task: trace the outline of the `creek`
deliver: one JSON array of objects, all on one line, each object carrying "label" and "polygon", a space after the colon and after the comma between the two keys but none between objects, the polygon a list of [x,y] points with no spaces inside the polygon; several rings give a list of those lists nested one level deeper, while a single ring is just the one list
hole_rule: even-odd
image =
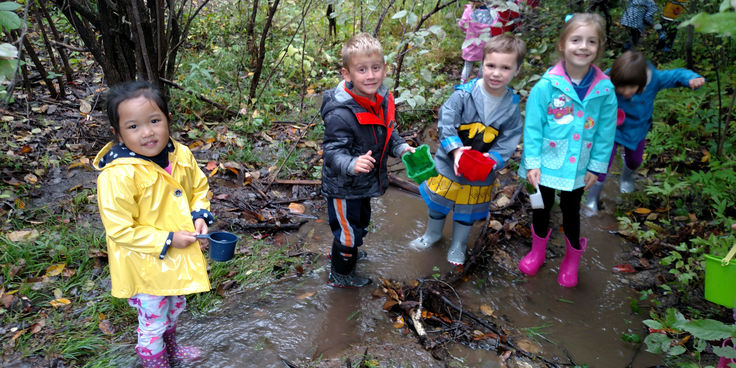
[{"label": "creek", "polygon": [[[304,248],[322,255],[314,264],[314,271],[259,290],[250,290],[229,298],[216,311],[201,317],[183,314],[179,339],[184,343],[203,347],[204,360],[190,366],[233,367],[285,367],[282,358],[301,366],[318,361],[320,367],[343,367],[348,356],[355,365],[367,348],[368,355],[398,367],[443,367],[444,363],[435,360],[423,349],[413,334],[404,335],[394,327],[387,313],[381,309],[385,299],[372,296],[378,276],[404,282],[447,272],[451,266],[445,259],[452,228],[449,220],[445,225],[442,241],[427,251],[417,251],[408,247],[409,241],[423,233],[426,219],[426,208],[420,197],[391,188],[383,197],[373,199],[372,226],[362,249],[368,253],[368,258],[359,262],[357,272],[372,277],[373,285],[360,289],[339,289],[326,285],[329,262],[326,256],[332,240],[323,203],[312,203],[312,215],[320,218],[303,225],[292,241],[301,241]],[[509,256],[456,288],[467,310],[481,317],[480,306],[490,307],[503,326],[512,326],[508,337],[526,349],[563,364],[571,358],[578,364],[593,367],[647,367],[661,364],[661,358],[620,339],[623,333],[635,333],[645,337],[641,316],[631,313],[630,301],[639,296],[613,268],[632,247],[624,239],[612,233],[617,223],[611,213],[618,186],[610,180],[604,189],[603,199],[608,209],[593,217],[581,219],[582,236],[588,237],[588,248],[581,261],[579,286],[569,289],[558,286],[556,276],[564,251],[563,233],[553,231],[547,253],[547,262],[535,277],[525,277],[514,267],[529,248],[529,244],[500,244]],[[449,348],[453,360],[470,367],[503,367],[495,352],[455,345]],[[469,244],[480,234],[483,222],[474,225]],[[551,224],[555,230],[561,221],[558,211]],[[544,337],[531,338],[524,331],[537,331]]]}]

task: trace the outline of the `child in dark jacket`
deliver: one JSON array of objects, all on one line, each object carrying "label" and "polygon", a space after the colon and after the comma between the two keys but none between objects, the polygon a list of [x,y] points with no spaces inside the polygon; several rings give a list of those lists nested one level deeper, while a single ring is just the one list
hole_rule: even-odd
[{"label": "child in dark jacket", "polygon": [[336,287],[360,287],[368,285],[372,280],[355,274],[356,263],[359,258],[365,257],[365,252],[357,252],[367,232],[371,214],[370,198],[382,195],[388,187],[387,160],[389,155],[397,157],[405,153],[415,151],[398,134],[394,117],[395,109],[393,96],[383,84],[386,72],[382,48],[378,40],[366,33],[360,33],[348,40],[342,50],[343,65],[342,72],[344,79],[335,88],[324,93],[321,114],[325,124],[323,147],[322,194],[327,198],[329,223],[334,236],[331,253],[331,270],[328,277],[329,284]]}]

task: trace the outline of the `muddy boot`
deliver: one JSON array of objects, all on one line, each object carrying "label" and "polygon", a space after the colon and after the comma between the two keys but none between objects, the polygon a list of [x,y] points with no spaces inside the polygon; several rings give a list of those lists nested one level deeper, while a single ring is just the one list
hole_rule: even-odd
[{"label": "muddy boot", "polygon": [[163,338],[170,361],[193,361],[201,358],[202,353],[199,348],[192,346],[181,346],[177,344],[175,336],[176,328],[176,324],[173,327],[164,332]]},{"label": "muddy boot", "polygon": [[356,288],[363,287],[368,285],[372,282],[370,278],[363,277],[356,274],[354,270],[346,275],[340,274],[332,270],[328,277],[328,284],[334,287],[349,288]]},{"label": "muddy boot", "polygon": [[141,360],[143,368],[170,368],[170,364],[168,360],[168,356],[166,348],[159,353],[154,355],[150,355],[144,354],[144,350],[149,350],[145,348],[137,347],[135,349],[138,355]]},{"label": "muddy boot", "polygon": [[411,241],[410,244],[411,247],[420,250],[428,249],[430,247],[440,240],[442,236],[442,232],[445,220],[445,218],[438,219],[434,219],[429,216],[426,229],[424,234],[420,237]]},{"label": "muddy boot", "polygon": [[467,225],[454,221],[453,224],[453,233],[450,247],[448,251],[447,258],[448,262],[456,266],[463,265],[465,261],[466,245],[466,241],[469,235],[472,225]]},{"label": "muddy boot", "polygon": [[589,217],[594,215],[598,213],[599,208],[598,204],[600,195],[604,185],[604,182],[597,181],[588,191],[586,197],[584,204],[582,209],[584,216]]},{"label": "muddy boot", "polygon": [[547,244],[552,230],[550,228],[545,238],[541,238],[535,233],[533,225],[531,226],[532,234],[532,246],[530,251],[526,256],[522,258],[519,264],[519,269],[525,274],[529,276],[534,276],[545,261],[546,249]]},{"label": "muddy boot", "polygon": [[620,179],[620,193],[632,193],[635,189],[634,181],[635,171],[627,167],[628,166],[624,163],[622,167]]},{"label": "muddy boot", "polygon": [[576,286],[578,282],[578,270],[580,259],[587,246],[587,238],[580,238],[579,243],[580,249],[576,249],[572,247],[569,240],[565,236],[566,244],[566,252],[561,264],[558,278],[558,282],[561,286],[570,288]]}]

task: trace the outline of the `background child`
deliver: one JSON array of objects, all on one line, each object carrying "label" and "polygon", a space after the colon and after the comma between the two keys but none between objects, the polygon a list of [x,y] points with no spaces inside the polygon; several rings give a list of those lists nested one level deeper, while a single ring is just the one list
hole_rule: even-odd
[{"label": "background child", "polygon": [[[696,73],[687,69],[657,70],[645,57],[641,52],[629,50],[623,53],[613,64],[609,73],[611,81],[614,85],[619,108],[625,112],[625,119],[621,125],[617,127],[615,134],[615,143],[609,159],[608,168],[613,164],[618,146],[622,145],[624,149],[620,183],[620,193],[629,193],[634,191],[634,173],[642,163],[646,136],[652,125],[652,117],[655,98],[659,91],[663,89],[684,86],[695,89],[705,85],[705,79]],[[591,215],[596,213],[598,209],[598,201],[606,176],[605,172],[598,175],[598,181],[590,189],[586,197],[585,206],[586,215]]]},{"label": "background child", "polygon": [[334,236],[331,254],[331,269],[328,279],[330,285],[337,287],[363,287],[372,281],[355,273],[356,262],[359,257],[358,247],[363,244],[371,214],[370,199],[383,194],[389,185],[386,163],[389,155],[397,157],[408,151],[415,152],[398,134],[394,117],[394,100],[392,95],[382,83],[387,73],[381,45],[378,40],[366,33],[360,33],[348,40],[342,50],[343,65],[342,74],[344,78],[335,89],[324,92],[321,114],[325,123],[323,146],[322,193],[327,198],[329,223]]},{"label": "background child", "polygon": [[661,14],[661,23],[658,30],[658,38],[657,49],[666,52],[671,51],[676,36],[679,23],[677,20],[686,10],[688,0],[667,0]]},{"label": "background child", "polygon": [[[453,235],[447,258],[448,262],[457,265],[465,264],[466,241],[473,222],[487,218],[495,172],[503,168],[519,141],[522,129],[522,123],[519,106],[519,97],[507,86],[520,69],[526,50],[525,42],[514,36],[506,34],[496,36],[485,44],[482,64],[483,77],[458,86],[448,100],[444,103],[439,112],[438,127],[441,145],[434,156],[438,175],[421,184],[420,192],[428,207],[429,217],[425,234],[410,243],[416,249],[427,249],[441,238],[445,217],[453,210]],[[484,180],[471,181],[458,173],[458,163],[463,153],[471,148],[494,160],[497,166]]]},{"label": "background child", "polygon": [[606,171],[615,129],[616,109],[616,100],[613,86],[606,75],[592,63],[602,54],[605,42],[604,21],[599,14],[577,13],[562,28],[556,48],[562,60],[547,71],[531,91],[526,106],[523,151],[519,173],[541,192],[545,208],[533,210],[532,229],[532,249],[520,262],[519,267],[526,275],[535,275],[545,259],[545,253],[550,234],[549,221],[556,190],[560,190],[560,200],[566,244],[566,253],[560,267],[558,283],[565,287],[574,287],[578,280],[578,267],[580,258],[587,246],[587,238],[580,238],[580,202],[584,189],[594,184],[598,174]]},{"label": "background child", "polygon": [[178,316],[186,306],[185,294],[210,291],[206,261],[200,249],[208,242],[194,238],[198,234],[206,234],[213,221],[207,197],[209,189],[207,180],[189,149],[169,137],[170,116],[168,107],[159,92],[145,81],[125,83],[111,88],[107,100],[107,111],[112,131],[117,141],[108,143],[96,156],[93,164],[100,172],[97,183],[97,195],[99,211],[105,228],[113,297],[128,298],[128,304],[138,310],[138,338],[136,350],[145,367],[169,367],[169,359],[197,359],[200,353],[198,348],[177,346],[175,335]]},{"label": "background child", "polygon": [[621,21],[621,25],[627,28],[629,32],[630,38],[629,42],[624,46],[624,50],[638,46],[641,34],[644,32],[645,25],[652,26],[654,17],[658,9],[656,3],[652,0],[629,0],[628,5],[622,15]]},{"label": "background child", "polygon": [[[461,85],[466,82],[471,74],[474,62],[482,60],[483,54],[483,47],[485,43],[481,36],[486,39],[491,37],[491,26],[495,24],[497,20],[492,16],[487,6],[481,1],[472,1],[467,4],[458,24],[462,30],[466,33],[464,45],[467,41],[467,43],[462,49],[462,57],[464,61],[464,65],[461,74]],[[468,42],[470,40],[475,40],[472,42]]]}]

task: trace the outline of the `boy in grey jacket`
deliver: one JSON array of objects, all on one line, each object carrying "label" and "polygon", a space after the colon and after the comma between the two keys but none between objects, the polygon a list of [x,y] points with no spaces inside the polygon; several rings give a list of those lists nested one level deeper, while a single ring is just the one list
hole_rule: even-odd
[{"label": "boy in grey jacket", "polygon": [[[457,86],[455,91],[440,109],[438,127],[441,145],[435,156],[436,168],[439,174],[421,184],[420,192],[428,208],[429,218],[425,234],[411,242],[412,247],[419,249],[429,248],[441,238],[445,217],[453,210],[453,235],[447,258],[451,264],[462,265],[465,261],[466,241],[473,222],[488,217],[492,186],[497,171],[502,169],[515,150],[520,139],[523,128],[519,105],[519,97],[507,86],[520,70],[526,50],[524,42],[517,37],[507,34],[494,37],[484,45],[482,65],[483,71],[481,79],[474,79],[465,84]],[[477,151],[496,162],[493,170],[481,180],[470,180],[458,171],[460,157],[470,148]]]}]

